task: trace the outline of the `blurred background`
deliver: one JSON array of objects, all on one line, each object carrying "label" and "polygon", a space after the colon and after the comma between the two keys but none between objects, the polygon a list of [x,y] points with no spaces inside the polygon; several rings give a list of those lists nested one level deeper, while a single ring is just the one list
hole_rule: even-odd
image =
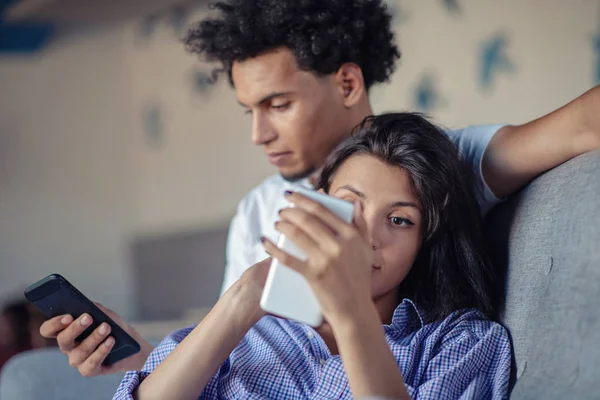
[{"label": "blurred background", "polygon": [[[25,287],[51,273],[60,273],[87,295],[134,321],[175,320],[198,308],[210,307],[216,300],[222,283],[226,230],[239,200],[262,179],[276,172],[250,140],[250,116],[245,116],[225,78],[213,83],[209,77],[213,67],[188,54],[181,43],[185,28],[208,13],[207,1],[149,0],[0,0],[0,293],[3,302],[20,298]],[[389,0],[402,57],[391,83],[373,88],[371,96],[375,111],[420,110],[431,114],[438,123],[451,128],[484,123],[522,123],[555,109],[600,82],[600,1],[586,0]]]}]

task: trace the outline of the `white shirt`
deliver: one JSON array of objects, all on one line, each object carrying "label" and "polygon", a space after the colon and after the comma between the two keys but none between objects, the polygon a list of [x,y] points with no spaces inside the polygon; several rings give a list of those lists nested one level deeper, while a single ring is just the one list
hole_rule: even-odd
[{"label": "white shirt", "polygon": [[[227,242],[225,275],[221,295],[238,279],[246,269],[258,262],[268,257],[260,241],[260,237],[264,236],[276,242],[278,233],[273,226],[278,219],[278,211],[289,205],[284,196],[284,191],[298,185],[312,187],[307,179],[292,183],[285,180],[279,175],[274,175],[266,179],[259,185],[253,189],[240,201],[236,213],[231,222]],[[483,177],[481,167],[483,155],[492,137],[503,125],[482,125],[446,132],[453,143],[458,147],[460,156],[473,167],[476,179],[476,194],[483,216],[494,206],[500,202],[487,185]]]}]

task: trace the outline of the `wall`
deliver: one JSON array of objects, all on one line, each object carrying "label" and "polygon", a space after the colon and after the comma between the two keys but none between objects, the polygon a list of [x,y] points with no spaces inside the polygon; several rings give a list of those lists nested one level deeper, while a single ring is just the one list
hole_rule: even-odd
[{"label": "wall", "polygon": [[63,274],[89,296],[126,314],[130,313],[128,254],[127,244],[130,239],[133,201],[128,119],[126,81],[123,58],[122,31],[115,27],[61,38],[44,52],[32,57],[3,57],[0,61],[0,143],[2,164],[0,168],[0,297],[22,292],[25,286],[52,272]]},{"label": "wall", "polygon": [[[262,151],[251,144],[249,133],[250,117],[245,115],[237,103],[234,92],[224,78],[201,93],[196,88],[195,71],[210,72],[213,67],[204,65],[194,56],[186,52],[177,32],[172,29],[166,17],[156,23],[151,36],[145,37],[139,33],[144,21],[135,21],[126,27],[125,36],[127,63],[129,69],[131,124],[134,141],[133,153],[135,169],[136,208],[135,223],[138,233],[156,233],[192,229],[198,226],[216,227],[228,222],[238,202],[247,191],[273,172]],[[150,113],[154,112],[158,133],[147,126]],[[206,13],[197,12],[189,16],[189,21],[199,20]]]},{"label": "wall", "polygon": [[[438,122],[450,128],[482,123],[520,123],[542,115],[564,104],[593,86],[596,66],[593,37],[599,30],[600,3],[586,0],[472,1],[389,1],[395,16],[395,27],[402,57],[390,83],[377,86],[372,90],[371,99],[376,112],[416,108],[428,112]],[[250,142],[250,120],[236,103],[233,91],[224,80],[211,87],[194,88],[193,71],[207,72],[211,69],[185,52],[170,22],[168,13],[153,25],[148,36],[140,39],[140,29],[145,26],[143,21],[135,21],[126,27],[127,59],[131,81],[131,123],[135,138],[136,191],[139,205],[136,224],[140,232],[176,231],[189,226],[217,224],[227,220],[240,198],[264,176],[276,172],[267,163],[260,149],[255,149]],[[147,134],[144,112],[150,106],[161,118],[160,139],[153,146],[143,139]],[[490,66],[489,81],[482,74],[486,61]],[[196,13],[188,17],[188,22],[198,20],[204,13]],[[419,92],[423,100],[416,101]]]}]

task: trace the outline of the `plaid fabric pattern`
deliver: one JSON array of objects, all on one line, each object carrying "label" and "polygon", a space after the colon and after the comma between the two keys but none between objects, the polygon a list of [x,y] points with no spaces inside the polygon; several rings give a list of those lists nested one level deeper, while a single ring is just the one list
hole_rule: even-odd
[{"label": "plaid fabric pattern", "polygon": [[[410,300],[405,300],[396,309],[391,324],[383,326],[388,343],[400,370],[409,393],[413,399],[506,399],[508,395],[511,361],[511,348],[507,331],[500,325],[488,320],[477,310],[463,310],[453,313],[444,320],[425,324],[425,317]],[[332,355],[322,339],[311,327],[293,321],[268,316],[263,318],[251,329],[208,383],[198,399],[351,399],[352,395],[340,355]],[[126,374],[115,395],[116,400],[133,400],[132,393],[141,382],[195,327],[189,327],[170,334],[152,353],[141,371],[131,371]]]}]

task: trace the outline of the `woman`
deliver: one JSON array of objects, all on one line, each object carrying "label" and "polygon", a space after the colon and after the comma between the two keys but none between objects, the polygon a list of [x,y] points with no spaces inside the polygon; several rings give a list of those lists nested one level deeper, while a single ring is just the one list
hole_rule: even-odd
[{"label": "woman", "polygon": [[127,373],[114,398],[162,399],[229,398],[357,398],[375,396],[390,398],[507,398],[511,355],[507,331],[486,317],[493,316],[491,293],[491,270],[483,254],[479,219],[469,170],[460,163],[456,149],[440,130],[416,114],[391,114],[369,118],[331,155],[320,176],[317,189],[356,204],[353,224],[346,224],[324,208],[297,193],[285,193],[295,207],[282,210],[276,227],[309,254],[306,263],[294,258],[263,238],[266,252],[306,276],[319,301],[326,322],[316,330],[296,322],[265,315],[258,305],[270,260],[252,266],[222,298],[197,327],[174,332],[152,353],[143,371]]}]

